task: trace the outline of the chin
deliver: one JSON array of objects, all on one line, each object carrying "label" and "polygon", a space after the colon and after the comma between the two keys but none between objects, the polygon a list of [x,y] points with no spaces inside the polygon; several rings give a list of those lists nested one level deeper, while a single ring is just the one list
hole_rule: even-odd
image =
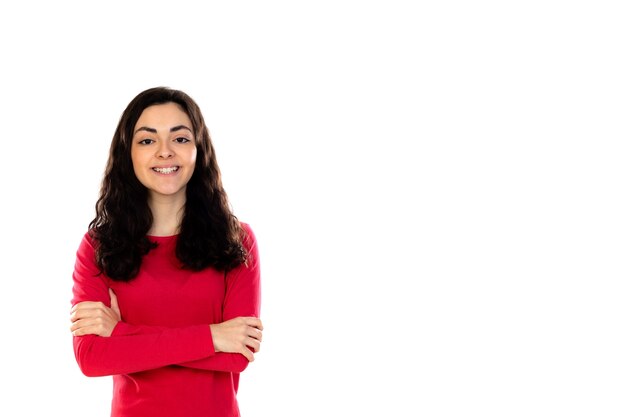
[{"label": "chin", "polygon": [[150,192],[156,196],[167,197],[173,197],[181,195],[185,196],[185,188],[180,188],[176,189],[152,189]]}]

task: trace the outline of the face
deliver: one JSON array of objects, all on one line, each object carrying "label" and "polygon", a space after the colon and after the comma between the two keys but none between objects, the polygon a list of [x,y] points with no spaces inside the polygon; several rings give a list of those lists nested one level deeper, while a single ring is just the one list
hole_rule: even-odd
[{"label": "face", "polygon": [[186,186],[193,173],[195,165],[197,152],[192,123],[186,113],[176,103],[167,103],[148,107],[143,111],[134,128],[131,150],[131,157],[135,174],[140,182],[148,189],[150,198],[178,198],[184,201]]}]

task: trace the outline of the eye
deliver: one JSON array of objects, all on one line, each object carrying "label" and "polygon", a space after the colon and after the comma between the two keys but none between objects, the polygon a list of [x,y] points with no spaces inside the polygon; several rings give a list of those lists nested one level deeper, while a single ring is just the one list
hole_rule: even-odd
[{"label": "eye", "polygon": [[191,141],[188,138],[184,137],[179,137],[175,139],[175,142],[180,143],[187,143]]},{"label": "eye", "polygon": [[149,139],[144,139],[138,142],[139,144],[144,145],[148,145],[155,142],[154,141],[154,140],[147,138]]}]

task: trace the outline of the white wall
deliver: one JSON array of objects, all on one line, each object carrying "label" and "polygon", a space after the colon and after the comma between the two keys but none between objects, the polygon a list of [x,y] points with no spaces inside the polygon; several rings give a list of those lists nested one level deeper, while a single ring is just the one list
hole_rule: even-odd
[{"label": "white wall", "polygon": [[68,315],[74,252],[91,218],[110,140],[121,112],[130,99],[145,88],[163,84],[186,91],[200,103],[214,140],[226,187],[237,215],[256,229],[263,266],[263,317],[266,329],[263,350],[242,378],[239,399],[244,416],[396,415],[409,416],[621,416],[625,415],[624,254],[626,249],[624,135],[625,94],[624,15],[616,2],[545,2],[260,1],[256,2],[145,2],[24,2],[0,7],[2,165],[0,219],[3,244],[0,271],[4,291],[0,308],[3,394],[0,415],[34,416],[42,409],[60,416],[108,416],[111,391],[110,378],[87,378],[80,373],[72,354]]}]

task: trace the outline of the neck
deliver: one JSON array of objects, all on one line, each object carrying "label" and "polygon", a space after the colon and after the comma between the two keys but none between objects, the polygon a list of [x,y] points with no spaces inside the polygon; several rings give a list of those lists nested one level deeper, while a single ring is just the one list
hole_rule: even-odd
[{"label": "neck", "polygon": [[148,201],[153,217],[153,222],[148,234],[154,236],[171,236],[179,233],[185,204],[185,196],[157,196],[151,195]]}]

